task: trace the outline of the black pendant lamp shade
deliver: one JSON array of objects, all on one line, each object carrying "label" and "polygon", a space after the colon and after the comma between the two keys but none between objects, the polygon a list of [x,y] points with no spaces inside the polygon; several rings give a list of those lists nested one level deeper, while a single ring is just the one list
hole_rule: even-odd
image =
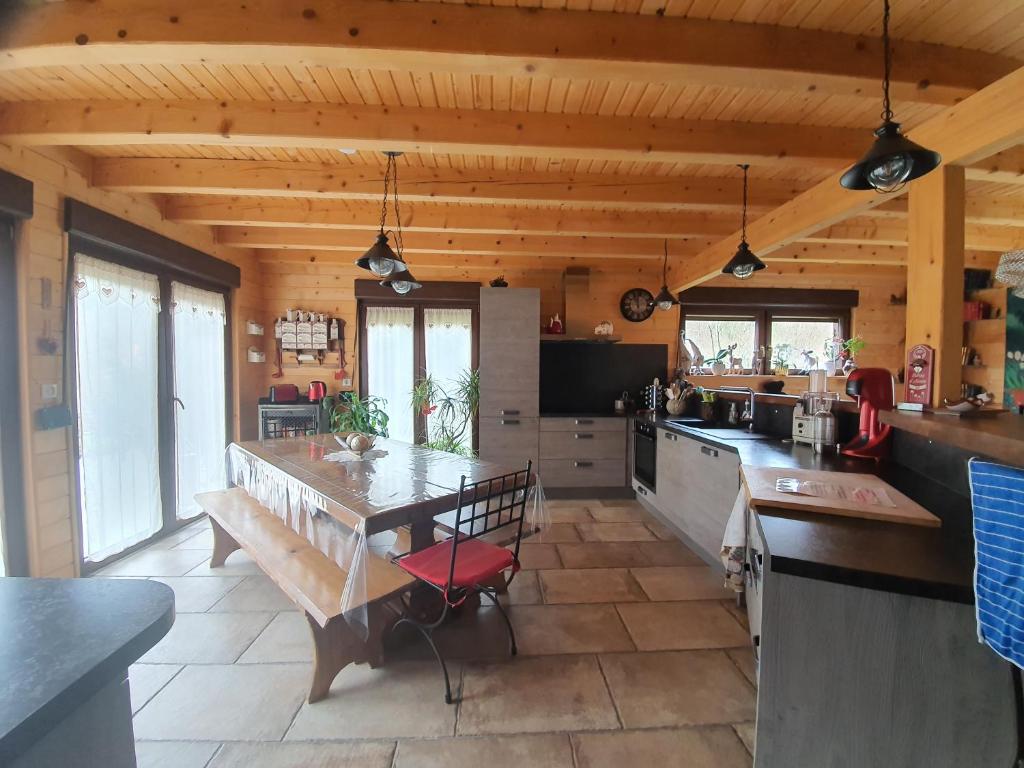
[{"label": "black pendant lamp shade", "polygon": [[748,173],[749,165],[738,166],[743,169],[743,199],[742,218],[741,241],[737,251],[730,261],[726,264],[722,271],[723,274],[729,274],[738,279],[744,280],[750,278],[755,272],[766,268],[765,264],[751,251],[747,242],[745,229],[746,225],[748,181]]},{"label": "black pendant lamp shade", "polygon": [[919,145],[902,135],[899,124],[893,120],[889,91],[892,52],[889,37],[889,23],[890,13],[889,0],[884,0],[883,27],[884,65],[882,125],[874,132],[876,140],[861,159],[841,177],[840,182],[844,188],[855,190],[874,189],[881,193],[890,193],[898,190],[907,183],[932,171],[942,162],[940,154]]},{"label": "black pendant lamp shade", "polygon": [[381,286],[392,288],[398,295],[404,295],[423,286],[416,280],[403,262],[402,264],[403,270],[400,272],[396,272],[390,277],[380,282]]},{"label": "black pendant lamp shade", "polygon": [[665,251],[663,265],[663,284],[660,291],[653,301],[657,309],[664,311],[670,310],[679,303],[677,299],[672,293],[667,286],[667,239],[664,243]]},{"label": "black pendant lamp shade", "polygon": [[386,234],[382,230],[377,236],[376,241],[366,253],[356,261],[356,265],[371,272],[378,277],[387,277],[393,274],[407,269],[405,263],[400,260],[390,245]]},{"label": "black pendant lamp shade", "polygon": [[[397,167],[395,159],[401,152],[386,152],[387,160],[379,232],[374,243],[363,256],[356,261],[356,265],[369,271],[377,277],[382,278],[381,285],[392,287],[398,294],[406,294],[423,286],[411,276],[403,257],[403,245],[397,183]],[[396,221],[394,235],[396,249],[392,249],[385,229],[390,191],[392,195],[394,215]]]}]

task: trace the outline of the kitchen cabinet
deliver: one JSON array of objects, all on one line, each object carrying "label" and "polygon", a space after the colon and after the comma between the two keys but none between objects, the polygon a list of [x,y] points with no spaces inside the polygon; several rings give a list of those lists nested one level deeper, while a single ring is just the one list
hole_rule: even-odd
[{"label": "kitchen cabinet", "polygon": [[480,297],[479,357],[480,367],[479,448],[480,458],[500,463],[518,465],[530,460],[537,464],[539,457],[539,348],[540,296],[538,288],[481,288]]},{"label": "kitchen cabinet", "polygon": [[698,548],[702,556],[711,563],[719,563],[719,555],[725,528],[739,489],[739,456],[734,453],[676,432],[659,429],[657,444],[657,491],[653,503],[654,507]]},{"label": "kitchen cabinet", "polygon": [[540,422],[540,437],[539,441],[541,478],[547,488],[572,487],[603,488],[625,488],[627,473],[627,419],[623,417],[541,417]]}]

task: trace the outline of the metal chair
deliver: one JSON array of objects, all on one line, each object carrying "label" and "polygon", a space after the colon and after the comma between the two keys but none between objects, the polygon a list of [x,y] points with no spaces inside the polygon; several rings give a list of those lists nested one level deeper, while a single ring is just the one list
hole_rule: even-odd
[{"label": "metal chair", "polygon": [[[500,612],[508,631],[511,656],[517,653],[515,635],[509,618],[498,598],[499,589],[506,589],[520,568],[518,556],[531,480],[532,462],[528,462],[525,470],[470,483],[462,475],[452,537],[426,548],[394,558],[394,562],[409,574],[441,593],[444,605],[439,617],[432,621],[420,621],[413,617],[408,605],[405,614],[391,629],[407,624],[417,629],[430,646],[441,667],[445,685],[445,703],[453,702],[446,663],[433,638],[433,633],[446,619],[450,611],[474,594],[486,596]],[[482,540],[486,536],[504,527],[514,527],[515,536],[509,542],[513,550]],[[501,586],[495,586],[495,581],[510,569]]]}]

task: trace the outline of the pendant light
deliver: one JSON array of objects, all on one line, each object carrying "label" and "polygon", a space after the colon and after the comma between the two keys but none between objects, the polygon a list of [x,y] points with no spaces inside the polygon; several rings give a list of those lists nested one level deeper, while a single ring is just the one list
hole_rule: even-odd
[{"label": "pendant light", "polygon": [[659,293],[653,301],[658,310],[666,311],[670,310],[679,303],[677,299],[667,287],[667,260],[668,256],[667,245],[667,240],[664,240],[664,247],[663,276],[663,284]]},{"label": "pendant light", "polygon": [[398,220],[397,171],[395,158],[402,153],[396,152],[385,152],[387,159],[384,181],[384,191],[381,211],[379,232],[375,242],[361,258],[356,261],[356,265],[371,272],[377,277],[386,278],[397,272],[401,272],[407,269],[401,256],[402,247],[401,238],[401,221],[397,221],[398,232],[396,236],[397,253],[391,248],[385,229],[387,214],[389,192],[393,183],[395,206],[395,216]]},{"label": "pendant light", "polygon": [[722,274],[729,274],[738,279],[744,280],[750,278],[755,272],[766,268],[766,266],[750,249],[746,239],[747,200],[748,188],[748,164],[738,165],[743,171],[743,196],[741,242],[736,253],[723,269]]},{"label": "pendant light", "polygon": [[995,273],[995,279],[1011,287],[1014,296],[1024,299],[1024,250],[1014,250],[1001,254]]},{"label": "pendant light", "polygon": [[892,53],[889,37],[890,0],[884,0],[883,25],[884,65],[882,125],[874,132],[876,139],[865,155],[851,168],[842,175],[840,182],[843,187],[854,190],[874,189],[882,194],[900,190],[905,184],[934,170],[941,162],[940,154],[916,144],[901,134],[899,123],[894,122],[889,95]]}]

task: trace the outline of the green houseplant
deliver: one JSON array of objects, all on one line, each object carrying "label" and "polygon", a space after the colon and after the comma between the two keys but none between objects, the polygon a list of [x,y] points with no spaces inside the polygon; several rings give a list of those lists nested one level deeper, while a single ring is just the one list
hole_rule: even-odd
[{"label": "green houseplant", "polygon": [[426,375],[417,382],[412,393],[412,404],[414,409],[427,418],[428,429],[423,444],[430,448],[460,455],[473,455],[472,445],[468,444],[469,431],[479,409],[479,372],[475,370],[465,370],[447,391],[432,376]]},{"label": "green houseplant", "polygon": [[336,433],[347,432],[355,432],[387,438],[389,417],[385,410],[387,403],[385,399],[374,396],[359,398],[354,392],[344,392],[339,394],[337,402],[331,413],[331,430]]}]

